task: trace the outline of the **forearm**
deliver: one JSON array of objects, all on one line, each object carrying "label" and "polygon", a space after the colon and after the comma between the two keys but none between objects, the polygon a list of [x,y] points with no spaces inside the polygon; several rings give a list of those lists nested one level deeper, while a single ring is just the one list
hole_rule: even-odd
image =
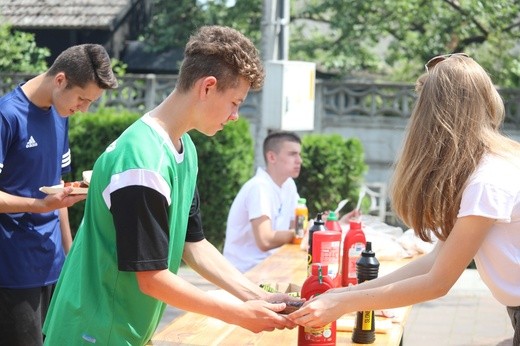
[{"label": "forearm", "polygon": [[404,266],[388,274],[369,281],[350,287],[349,292],[346,298],[350,305],[355,299],[360,299],[358,307],[370,305],[365,309],[385,309],[392,308],[414,304],[423,301],[437,298],[447,293],[448,289],[444,284],[439,272],[431,271],[440,246],[436,246],[433,251],[416,259]]},{"label": "forearm", "polygon": [[440,279],[435,279],[432,275],[426,274],[395,282],[387,285],[374,288],[351,287],[348,293],[342,295],[341,300],[341,304],[343,307],[343,313],[366,310],[371,310],[388,309],[411,305],[421,302],[431,300],[443,296],[448,292],[443,285],[440,285]]},{"label": "forearm", "polygon": [[185,311],[189,311],[217,318],[230,323],[234,323],[230,319],[236,306],[236,304],[229,301],[216,299],[200,289],[167,270],[157,271],[137,272],[136,274],[140,289],[143,293],[174,307]]},{"label": "forearm", "polygon": [[269,250],[277,248],[282,246],[288,243],[292,242],[292,241],[294,237],[294,230],[288,230],[286,231],[273,231],[273,236],[269,241],[267,246]]},{"label": "forearm", "polygon": [[244,301],[254,299],[266,299],[266,293],[257,285],[248,279],[230,263],[222,255],[217,249],[206,240],[195,243],[186,243],[183,259],[189,266],[210,282],[234,295]]},{"label": "forearm", "polygon": [[8,194],[4,192],[0,192],[0,213],[20,213],[24,212],[37,213],[43,212],[41,200],[34,198],[24,197]]},{"label": "forearm", "polygon": [[62,244],[65,254],[68,254],[72,245],[72,236],[71,231],[68,214],[68,208],[59,209],[59,211],[60,227],[62,239]]},{"label": "forearm", "polygon": [[72,187],[67,187],[61,192],[47,196],[43,199],[38,199],[34,198],[17,196],[5,193],[0,191],[0,213],[21,213],[25,212],[32,213],[41,213],[50,212],[54,210],[71,206],[80,201],[86,199],[86,195],[69,195],[72,191]]},{"label": "forearm", "polygon": [[365,282],[359,285],[359,289],[365,289],[370,288],[381,287],[404,279],[421,275],[426,274],[432,268],[435,257],[435,250],[413,260],[409,263],[385,275],[381,276],[376,279]]},{"label": "forearm", "polygon": [[251,220],[252,229],[256,244],[261,251],[266,251],[277,248],[292,241],[294,237],[294,229],[284,230],[273,230],[272,223],[269,217],[264,215],[262,216]]}]

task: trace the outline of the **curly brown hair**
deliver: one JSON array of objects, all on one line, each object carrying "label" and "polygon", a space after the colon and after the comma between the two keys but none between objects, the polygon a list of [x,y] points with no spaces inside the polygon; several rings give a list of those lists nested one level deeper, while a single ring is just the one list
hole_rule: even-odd
[{"label": "curly brown hair", "polygon": [[205,76],[213,76],[218,80],[217,89],[221,91],[238,85],[239,77],[246,78],[250,83],[252,89],[256,90],[262,87],[265,74],[257,49],[249,39],[235,29],[221,26],[202,26],[195,34],[191,36],[185,48],[184,55],[184,60],[181,67],[177,84],[177,89],[182,92],[189,90],[199,79]]}]

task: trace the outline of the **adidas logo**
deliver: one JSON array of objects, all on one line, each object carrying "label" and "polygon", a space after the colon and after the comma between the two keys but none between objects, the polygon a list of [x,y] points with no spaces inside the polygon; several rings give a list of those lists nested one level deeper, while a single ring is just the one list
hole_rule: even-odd
[{"label": "adidas logo", "polygon": [[30,136],[30,137],[26,145],[26,148],[30,148],[38,146],[38,144],[33,137],[34,136]]}]

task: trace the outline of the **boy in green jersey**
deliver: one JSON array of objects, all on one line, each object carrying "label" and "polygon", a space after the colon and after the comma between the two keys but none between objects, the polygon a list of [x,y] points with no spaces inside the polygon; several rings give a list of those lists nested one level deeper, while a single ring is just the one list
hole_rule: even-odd
[{"label": "boy in green jersey", "polygon": [[[159,105],[133,124],[99,157],[94,166],[83,219],[59,280],[44,327],[46,345],[73,345],[93,343],[103,345],[144,345],[152,336],[160,320],[166,304],[182,309],[214,317],[256,332],[278,328],[294,328],[294,324],[278,313],[285,308],[285,304],[272,304],[267,301],[280,301],[281,297],[267,293],[237,271],[203,236],[196,189],[197,165],[196,150],[187,132],[193,128],[211,137],[227,123],[237,119],[239,106],[245,99],[250,88],[257,89],[263,85],[264,72],[257,51],[251,41],[235,30],[218,26],[201,27],[189,40],[175,90]],[[210,281],[240,298],[244,302],[238,304],[212,297],[176,275],[181,259]]]}]

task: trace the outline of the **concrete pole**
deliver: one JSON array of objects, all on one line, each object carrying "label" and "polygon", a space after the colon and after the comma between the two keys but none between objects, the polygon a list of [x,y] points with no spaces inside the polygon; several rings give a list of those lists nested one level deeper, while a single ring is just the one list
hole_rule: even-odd
[{"label": "concrete pole", "polygon": [[263,7],[262,30],[261,50],[263,61],[274,60],[288,60],[289,52],[289,33],[290,11],[290,0],[263,0]]},{"label": "concrete pole", "polygon": [[277,32],[276,24],[277,4],[278,0],[263,0],[263,16],[261,24],[261,31],[262,35],[261,42],[261,52],[263,61],[274,60],[277,56],[277,52],[275,52],[275,48],[277,45]]},{"label": "concrete pole", "polygon": [[288,60],[289,56],[289,34],[290,12],[290,0],[279,0],[279,14],[278,19],[280,27],[279,32],[278,47],[278,60]]},{"label": "concrete pole", "polygon": [[[289,3],[290,0],[263,0],[263,15],[261,23],[261,54],[264,62],[272,60],[288,60],[289,44],[289,20],[290,16]],[[267,135],[270,130],[277,130],[275,129],[269,129],[264,125],[265,111],[262,106],[262,102],[260,99],[259,111],[261,115],[254,138],[255,156],[255,166],[264,166],[264,159],[262,153],[262,148],[263,140]],[[265,92],[262,92],[262,98],[265,97]]]}]

